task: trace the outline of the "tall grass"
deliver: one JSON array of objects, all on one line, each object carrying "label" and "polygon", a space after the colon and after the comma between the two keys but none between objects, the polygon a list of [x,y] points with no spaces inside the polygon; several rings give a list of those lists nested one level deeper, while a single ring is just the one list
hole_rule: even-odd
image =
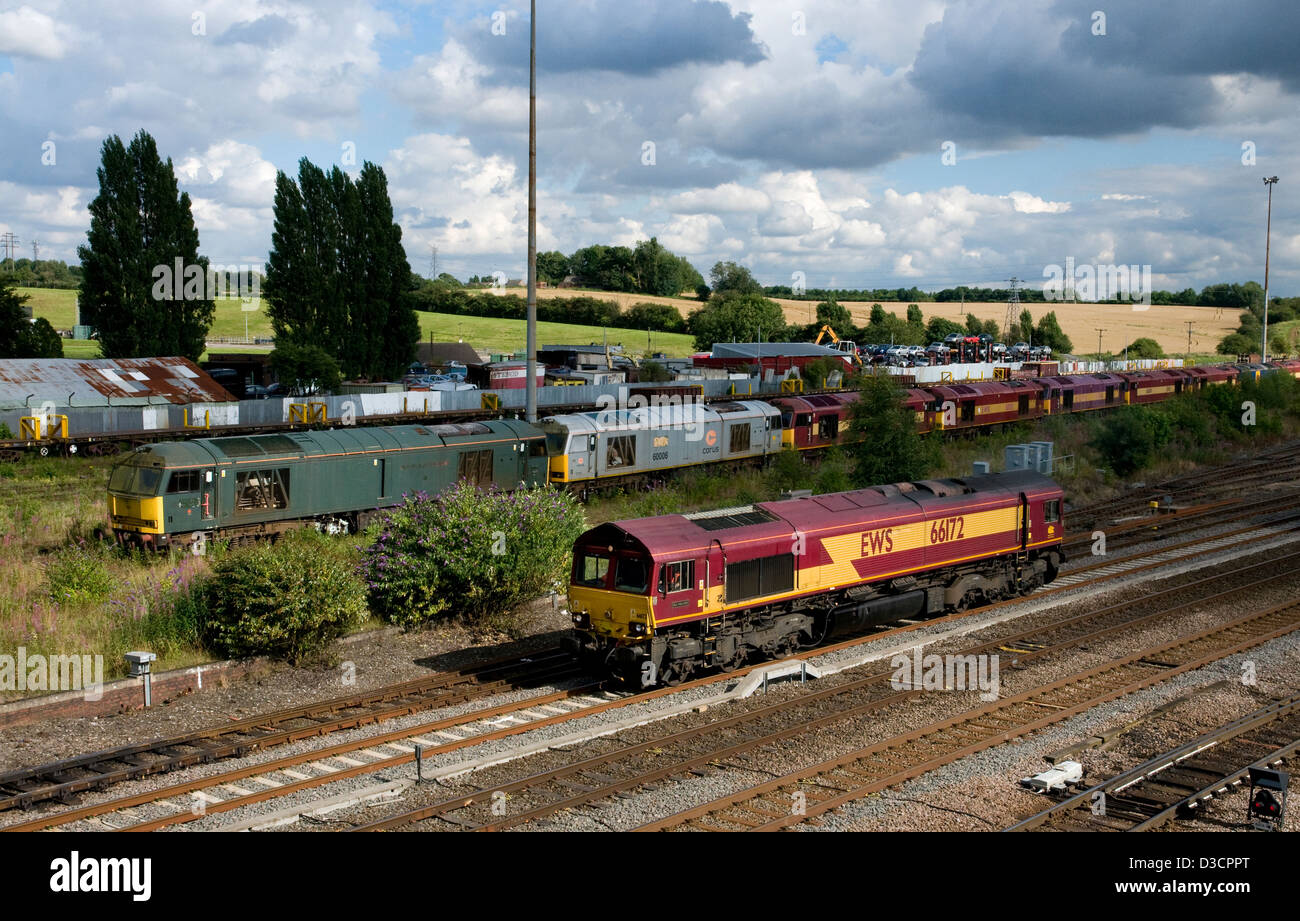
[{"label": "tall grass", "polygon": [[30,654],[103,655],[105,678],[122,676],[126,671],[123,653],[140,647],[159,653],[159,668],[180,667],[209,658],[198,643],[193,585],[208,570],[207,560],[181,555],[129,555],[93,539],[95,528],[107,525],[106,495],[109,461],[103,459],[34,457],[0,467],[0,653],[14,655],[20,645]]}]

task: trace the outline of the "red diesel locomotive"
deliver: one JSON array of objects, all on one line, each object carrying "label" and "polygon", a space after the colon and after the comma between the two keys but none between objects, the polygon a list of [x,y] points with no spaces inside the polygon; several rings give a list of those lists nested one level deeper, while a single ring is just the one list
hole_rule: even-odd
[{"label": "red diesel locomotive", "polygon": [[927,616],[1028,592],[1054,579],[1063,560],[1063,491],[1053,480],[1033,472],[1021,471],[953,479],[920,481],[686,515],[671,515],[613,522],[588,530],[576,543],[568,598],[575,628],[565,644],[592,670],[610,672],[637,687],[679,682],[704,667],[733,668],[747,660],[782,655],[873,624]]}]

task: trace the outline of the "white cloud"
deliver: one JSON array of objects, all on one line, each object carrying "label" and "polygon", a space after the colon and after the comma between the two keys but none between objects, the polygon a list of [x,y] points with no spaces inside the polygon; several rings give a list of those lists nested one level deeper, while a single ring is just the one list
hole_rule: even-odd
[{"label": "white cloud", "polygon": [[669,197],[665,203],[668,210],[678,213],[762,213],[772,207],[771,199],[762,191],[731,182],[711,188],[689,190]]},{"label": "white cloud", "polygon": [[231,139],[213,144],[201,153],[191,153],[180,160],[175,169],[181,185],[196,195],[202,190],[207,196],[219,191],[224,203],[265,208],[273,202],[276,172],[275,165],[262,158],[257,148]]},{"label": "white cloud", "polygon": [[67,229],[85,229],[89,221],[87,206],[91,196],[87,190],[69,186],[50,189],[34,188],[0,180],[0,201],[4,201],[6,216],[13,227],[29,226],[38,221],[43,225]]},{"label": "white cloud", "polygon": [[51,60],[64,58],[70,44],[68,27],[45,14],[25,5],[16,9],[0,11],[0,54]]},{"label": "white cloud", "polygon": [[1069,202],[1052,202],[1022,191],[1012,191],[1008,196],[1012,201],[1017,212],[1029,214],[1042,213],[1062,213],[1068,211],[1071,207]]},{"label": "white cloud", "polygon": [[[497,155],[481,156],[467,138],[431,133],[407,138],[402,147],[391,152],[384,166],[394,207],[402,224],[411,231],[403,236],[411,253],[411,238],[419,241],[422,250],[431,243],[438,246],[442,261],[465,256],[521,252],[526,246],[526,176],[521,180],[513,161]],[[539,247],[544,251],[552,241],[542,235],[539,219]]]}]

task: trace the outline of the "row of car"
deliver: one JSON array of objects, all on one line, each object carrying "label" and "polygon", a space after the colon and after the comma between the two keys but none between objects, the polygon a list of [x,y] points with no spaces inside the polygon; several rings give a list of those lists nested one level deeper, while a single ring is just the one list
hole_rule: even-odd
[{"label": "row of car", "polygon": [[932,342],[929,346],[876,344],[864,347],[860,353],[865,364],[907,367],[975,362],[1016,362],[1049,360],[1053,354],[1048,346],[1033,346],[1026,342],[1018,342],[1011,346],[995,341],[988,335],[951,334],[942,341]]}]

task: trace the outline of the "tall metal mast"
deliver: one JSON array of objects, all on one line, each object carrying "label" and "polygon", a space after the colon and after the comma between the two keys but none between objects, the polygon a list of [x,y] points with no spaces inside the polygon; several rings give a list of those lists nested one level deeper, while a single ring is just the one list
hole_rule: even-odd
[{"label": "tall metal mast", "polygon": [[530,9],[530,92],[529,117],[528,231],[527,298],[526,366],[526,420],[530,423],[537,422],[536,355],[537,351],[536,268],[536,36],[536,0],[531,0]]}]

